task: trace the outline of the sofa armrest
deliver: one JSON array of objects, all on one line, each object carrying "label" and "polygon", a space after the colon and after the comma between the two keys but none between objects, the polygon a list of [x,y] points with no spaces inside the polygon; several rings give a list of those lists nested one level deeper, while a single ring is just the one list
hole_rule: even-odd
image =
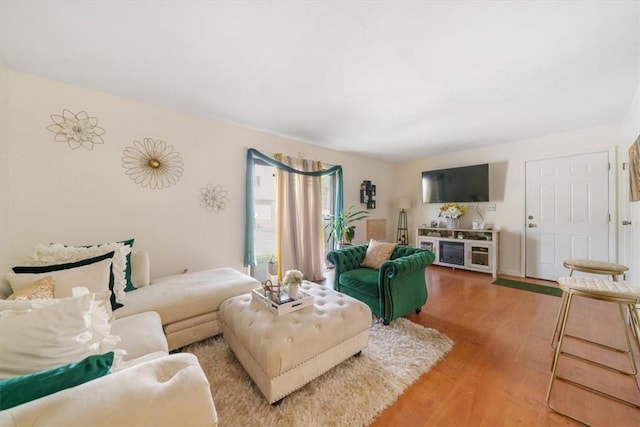
[{"label": "sofa armrest", "polygon": [[416,271],[423,270],[428,266],[432,264],[435,258],[434,254],[430,251],[417,249],[414,253],[397,258],[385,261],[380,268],[380,272],[381,278],[394,278],[410,274]]},{"label": "sofa armrest", "polygon": [[360,267],[361,264],[365,257],[368,244],[358,245],[345,247],[345,248],[332,251],[327,254],[327,260],[334,265],[335,269],[334,278],[334,289],[339,291],[339,276],[343,273]]},{"label": "sofa armrest", "polygon": [[133,251],[131,254],[131,279],[133,283],[136,288],[147,286],[150,284],[150,265],[149,256],[148,252],[140,251]]},{"label": "sofa armrest", "polygon": [[0,412],[0,425],[5,426],[111,426],[174,426],[178,425],[201,426],[216,426],[218,421],[209,383],[195,355],[187,353],[179,353],[170,355],[124,369],[81,385]]}]

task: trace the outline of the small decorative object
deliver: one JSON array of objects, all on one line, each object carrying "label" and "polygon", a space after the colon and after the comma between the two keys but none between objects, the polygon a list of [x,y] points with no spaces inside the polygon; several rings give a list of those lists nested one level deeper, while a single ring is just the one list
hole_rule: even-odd
[{"label": "small decorative object", "polygon": [[281,287],[279,283],[273,284],[272,280],[267,280],[261,284],[264,292],[265,296],[272,301],[278,302],[280,298],[280,289]]},{"label": "small decorative object", "polygon": [[466,206],[453,202],[444,204],[440,209],[439,216],[445,218],[447,228],[458,228],[459,223],[459,219],[466,211]]},{"label": "small decorative object", "polygon": [[360,192],[360,203],[366,203],[366,209],[376,209],[376,203],[374,199],[373,201],[373,196],[376,196],[376,186],[372,184],[370,180],[366,180],[362,182]]},{"label": "small decorative object", "polygon": [[478,230],[482,229],[482,221],[478,220],[474,220],[473,222],[472,220],[472,229],[474,230]]},{"label": "small decorative object", "polygon": [[94,144],[103,144],[105,140],[101,137],[106,131],[97,125],[99,120],[95,117],[91,117],[84,111],[75,114],[65,108],[61,115],[52,115],[49,117],[55,122],[46,128],[56,134],[53,141],[66,142],[71,149],[77,149],[81,146],[92,151]]},{"label": "small decorative object", "polygon": [[204,208],[208,212],[218,212],[226,208],[226,204],[229,200],[227,196],[228,192],[222,189],[220,185],[213,186],[212,184],[208,184],[205,188],[200,188],[200,194],[197,198],[201,201],[200,206]]},{"label": "small decorative object", "polygon": [[303,273],[297,270],[288,270],[285,274],[283,280],[283,284],[288,287],[288,294],[291,299],[298,299],[299,288],[302,282],[303,278]]},{"label": "small decorative object", "polygon": [[144,138],[142,143],[134,139],[134,146],[125,148],[122,160],[127,175],[136,183],[152,189],[161,189],[177,183],[181,177],[183,172],[183,161],[180,153],[174,150],[173,146],[168,146],[165,141],[159,140],[154,141],[152,138]]},{"label": "small decorative object", "polygon": [[266,305],[268,309],[278,316],[284,315],[313,305],[314,300],[314,296],[301,291],[299,291],[298,299],[285,298],[281,300],[274,301],[265,296],[265,292],[264,289],[254,289],[252,292],[252,299]]},{"label": "small decorative object", "polygon": [[464,239],[464,233],[460,232],[457,234],[457,238],[460,239]]},{"label": "small decorative object", "polygon": [[278,274],[278,263],[274,256],[271,256],[271,257],[268,263],[268,274],[274,276]]},{"label": "small decorative object", "polygon": [[436,228],[439,227],[439,221],[437,219],[433,219],[432,221],[431,219],[430,225],[432,228]]}]

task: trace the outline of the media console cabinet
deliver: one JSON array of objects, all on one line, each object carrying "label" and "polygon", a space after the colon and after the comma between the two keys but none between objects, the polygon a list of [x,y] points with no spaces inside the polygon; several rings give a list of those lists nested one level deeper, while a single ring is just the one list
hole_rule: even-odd
[{"label": "media console cabinet", "polygon": [[491,273],[493,277],[497,277],[499,248],[499,230],[452,229],[421,226],[416,228],[416,247],[432,251],[435,255],[435,260],[433,264],[455,268],[459,268],[481,272]]}]

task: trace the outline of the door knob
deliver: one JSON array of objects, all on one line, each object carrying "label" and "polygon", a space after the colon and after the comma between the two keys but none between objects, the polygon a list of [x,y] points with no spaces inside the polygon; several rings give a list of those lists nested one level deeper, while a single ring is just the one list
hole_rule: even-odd
[{"label": "door knob", "polygon": [[631,225],[632,223],[632,221],[628,220],[623,220],[622,223],[622,225]]},{"label": "door knob", "polygon": [[538,226],[535,224],[529,223],[528,226],[530,228],[534,228]]},{"label": "door knob", "polygon": [[530,220],[532,220],[534,217],[531,215],[529,215],[528,218]]}]

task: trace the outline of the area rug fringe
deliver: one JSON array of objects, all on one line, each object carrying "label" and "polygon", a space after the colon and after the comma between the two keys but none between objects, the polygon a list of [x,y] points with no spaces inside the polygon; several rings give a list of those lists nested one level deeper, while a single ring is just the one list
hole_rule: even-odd
[{"label": "area rug fringe", "polygon": [[219,427],[252,426],[364,426],[369,424],[386,408],[395,402],[400,394],[439,361],[453,348],[454,343],[446,336],[433,329],[423,327],[404,318],[399,318],[386,327],[378,322],[373,323],[369,343],[360,357],[353,357],[285,398],[279,407],[269,405],[235,357],[222,337],[213,338],[185,347],[182,351],[194,353],[198,358],[211,384],[211,388],[219,418]]}]

